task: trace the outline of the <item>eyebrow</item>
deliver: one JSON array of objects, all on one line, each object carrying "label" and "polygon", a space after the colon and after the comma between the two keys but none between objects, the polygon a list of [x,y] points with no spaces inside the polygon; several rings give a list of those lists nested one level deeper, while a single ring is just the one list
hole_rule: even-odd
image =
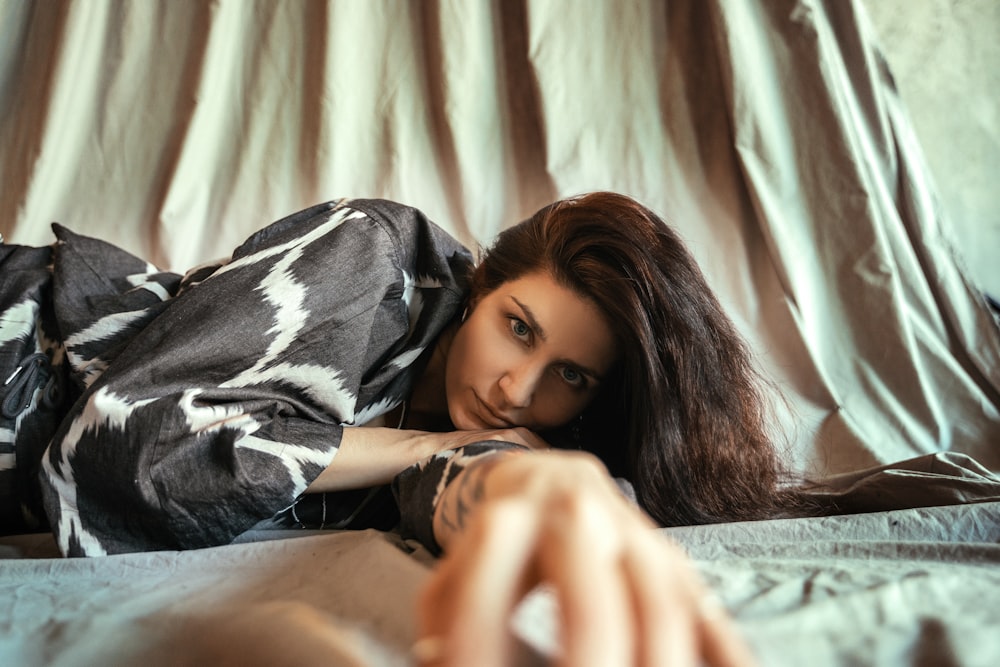
[{"label": "eyebrow", "polygon": [[537,319],[531,309],[525,304],[512,295],[510,298],[518,305],[528,323],[537,334],[543,341],[547,341],[547,336],[542,326],[538,323]]},{"label": "eyebrow", "polygon": [[[543,328],[539,323],[532,310],[525,304],[511,294],[510,299],[515,302],[522,312],[526,321],[534,331],[543,341],[547,341],[547,336]],[[575,367],[584,374],[589,376],[597,382],[601,382],[603,378],[600,374],[593,369],[569,359],[562,359],[561,361]]]}]

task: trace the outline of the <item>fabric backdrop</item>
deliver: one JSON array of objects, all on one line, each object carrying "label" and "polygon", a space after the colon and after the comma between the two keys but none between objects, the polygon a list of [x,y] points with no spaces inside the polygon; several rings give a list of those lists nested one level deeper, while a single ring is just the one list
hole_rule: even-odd
[{"label": "fabric backdrop", "polygon": [[859,4],[845,0],[788,0],[573,2],[513,0],[499,3],[239,0],[150,2],[0,0],[0,231],[8,242],[42,245],[53,241],[48,223],[58,221],[78,232],[110,240],[166,269],[180,270],[227,253],[257,228],[292,211],[335,197],[386,197],[414,205],[473,248],[555,198],[603,188],[633,195],[678,227],[783,398],[777,401],[779,427],[796,468],[812,474],[844,473],[942,451],[965,452],[993,471],[1000,470],[1000,348],[996,323],[954,256],[952,234],[892,78]]}]

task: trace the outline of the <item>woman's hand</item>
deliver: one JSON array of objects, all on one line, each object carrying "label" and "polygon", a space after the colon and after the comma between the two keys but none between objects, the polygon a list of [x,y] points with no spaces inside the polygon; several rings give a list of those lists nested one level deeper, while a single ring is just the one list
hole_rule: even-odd
[{"label": "woman's hand", "polygon": [[442,451],[454,449],[477,442],[490,441],[510,442],[534,449],[545,449],[549,446],[531,430],[519,427],[505,429],[444,432],[430,432],[379,427],[348,427],[344,429],[338,452],[332,462],[307,488],[307,492],[327,492],[369,487],[390,483],[396,475],[412,465]]},{"label": "woman's hand", "polygon": [[714,595],[703,585],[683,551],[655,530],[651,521],[623,498],[599,461],[588,454],[560,451],[519,454],[499,454],[466,468],[447,488],[435,513],[435,535],[446,550],[421,598],[418,612],[421,636],[415,651],[423,666],[508,666],[514,651],[509,619],[524,595],[541,582],[550,586],[559,604],[562,652],[557,664],[579,666],[752,665],[752,656]]}]

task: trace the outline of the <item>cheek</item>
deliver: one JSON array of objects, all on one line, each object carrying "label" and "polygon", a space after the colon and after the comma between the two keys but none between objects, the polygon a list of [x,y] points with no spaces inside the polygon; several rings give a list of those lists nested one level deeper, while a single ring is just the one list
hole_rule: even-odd
[{"label": "cheek", "polygon": [[458,331],[448,353],[446,371],[446,391],[450,399],[455,394],[459,393],[482,377],[487,370],[491,362],[490,346],[488,342],[484,342],[482,329],[471,317]]},{"label": "cheek", "polygon": [[461,382],[461,371],[464,365],[464,361],[465,355],[461,329],[456,335],[447,353],[445,371],[445,385],[446,397],[450,403]]},{"label": "cheek", "polygon": [[555,428],[564,425],[581,413],[594,398],[593,392],[579,393],[562,385],[560,380],[556,378],[551,381],[547,381],[536,396],[534,420],[541,429]]}]

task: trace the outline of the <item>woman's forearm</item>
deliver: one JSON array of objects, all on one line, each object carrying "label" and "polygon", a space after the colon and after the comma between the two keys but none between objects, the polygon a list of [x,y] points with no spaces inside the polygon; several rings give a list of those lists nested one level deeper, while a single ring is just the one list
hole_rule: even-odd
[{"label": "woman's forearm", "polygon": [[547,448],[547,444],[527,429],[519,428],[496,430],[433,432],[377,427],[345,427],[337,453],[333,460],[307,488],[306,493],[329,492],[369,487],[389,483],[403,470],[440,452],[465,446],[476,442],[493,441],[509,442],[535,449]]},{"label": "woman's forearm", "polygon": [[390,483],[399,472],[437,452],[447,444],[437,434],[420,431],[377,427],[345,427],[337,453],[333,460],[307,488],[306,493],[329,492],[369,487]]},{"label": "woman's forearm", "polygon": [[444,550],[464,531],[469,516],[483,500],[485,495],[485,485],[489,474],[495,466],[508,457],[521,455],[521,452],[499,451],[494,454],[473,463],[460,472],[444,491],[435,509],[433,520],[434,537],[439,546]]}]

